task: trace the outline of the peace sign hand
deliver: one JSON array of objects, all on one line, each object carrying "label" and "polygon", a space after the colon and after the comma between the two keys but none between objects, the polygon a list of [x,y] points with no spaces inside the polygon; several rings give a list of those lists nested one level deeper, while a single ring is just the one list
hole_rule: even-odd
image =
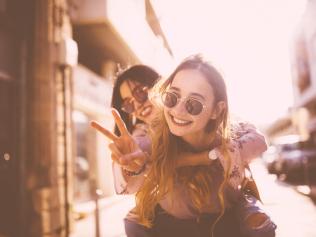
[{"label": "peace sign hand", "polygon": [[111,156],[113,161],[119,164],[126,170],[136,172],[140,170],[143,167],[147,160],[147,156],[145,152],[142,151],[132,136],[128,131],[125,124],[121,118],[117,110],[112,109],[112,114],[114,118],[116,124],[121,134],[120,136],[115,135],[110,131],[102,126],[98,122],[94,121],[91,122],[91,126],[103,134],[113,142],[109,144],[109,148],[113,154]]}]

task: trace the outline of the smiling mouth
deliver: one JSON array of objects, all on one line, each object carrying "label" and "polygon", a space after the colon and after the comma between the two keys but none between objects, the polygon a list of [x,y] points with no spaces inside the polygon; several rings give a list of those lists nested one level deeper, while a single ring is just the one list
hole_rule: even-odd
[{"label": "smiling mouth", "polygon": [[192,121],[181,120],[181,119],[176,118],[170,114],[168,115],[171,117],[171,121],[178,126],[186,126],[192,123]]},{"label": "smiling mouth", "polygon": [[152,111],[152,106],[150,105],[148,106],[147,106],[141,111],[140,115],[144,117],[146,117],[150,115]]}]

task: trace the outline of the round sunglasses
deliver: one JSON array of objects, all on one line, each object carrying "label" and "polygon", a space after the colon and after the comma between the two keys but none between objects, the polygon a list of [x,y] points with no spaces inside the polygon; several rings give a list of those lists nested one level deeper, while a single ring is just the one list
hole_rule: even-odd
[{"label": "round sunglasses", "polygon": [[138,85],[140,86],[135,86],[131,93],[133,97],[134,98],[128,98],[124,99],[121,108],[121,110],[125,112],[130,114],[134,112],[135,112],[136,108],[134,102],[135,99],[138,103],[143,104],[147,101],[148,97],[148,88],[143,86]]},{"label": "round sunglasses", "polygon": [[202,109],[207,106],[198,100],[194,98],[187,98],[181,99],[177,94],[170,92],[164,92],[162,96],[162,101],[165,106],[169,108],[173,108],[174,107],[181,101],[185,101],[185,108],[188,113],[195,116],[199,114],[204,110]]}]

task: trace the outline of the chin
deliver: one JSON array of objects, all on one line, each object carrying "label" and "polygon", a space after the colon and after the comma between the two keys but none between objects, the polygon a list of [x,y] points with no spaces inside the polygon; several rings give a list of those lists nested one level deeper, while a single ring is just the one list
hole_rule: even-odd
[{"label": "chin", "polygon": [[174,135],[180,137],[184,135],[185,135],[183,131],[179,131],[178,129],[170,129],[170,132]]},{"label": "chin", "polygon": [[176,126],[173,124],[169,124],[168,122],[168,126],[171,133],[176,136],[181,137],[186,135],[190,133],[190,129]]}]

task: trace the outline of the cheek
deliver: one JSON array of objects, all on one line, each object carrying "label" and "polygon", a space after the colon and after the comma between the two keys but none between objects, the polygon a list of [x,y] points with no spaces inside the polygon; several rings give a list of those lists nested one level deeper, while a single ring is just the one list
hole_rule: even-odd
[{"label": "cheek", "polygon": [[169,115],[168,117],[168,112],[169,110],[165,108],[164,107],[163,112],[164,116],[168,123]]},{"label": "cheek", "polygon": [[171,119],[169,115],[170,109],[164,108],[163,113],[164,113],[164,117],[166,121],[169,128],[172,128],[172,124],[173,126]]},{"label": "cheek", "polygon": [[196,127],[198,127],[202,129],[203,128],[207,125],[211,117],[212,116],[208,113],[203,113],[197,116],[192,116],[192,118]]}]

